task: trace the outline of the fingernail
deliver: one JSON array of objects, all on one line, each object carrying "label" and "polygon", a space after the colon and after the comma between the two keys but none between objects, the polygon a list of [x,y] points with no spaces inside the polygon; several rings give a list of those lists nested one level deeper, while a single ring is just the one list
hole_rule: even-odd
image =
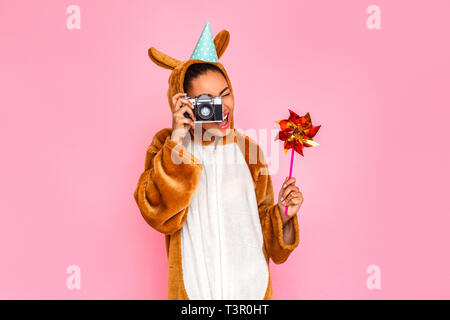
[{"label": "fingernail", "polygon": [[283,201],[284,198],[282,197],[281,196],[280,201]]},{"label": "fingernail", "polygon": [[286,184],[283,184],[283,187],[286,187]]}]

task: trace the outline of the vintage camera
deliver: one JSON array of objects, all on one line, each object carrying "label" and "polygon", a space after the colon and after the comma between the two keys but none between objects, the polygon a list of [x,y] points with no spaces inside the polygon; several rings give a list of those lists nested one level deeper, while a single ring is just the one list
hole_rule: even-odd
[{"label": "vintage camera", "polygon": [[[194,108],[193,111],[196,121],[194,122],[202,122],[206,123],[211,122],[223,122],[223,117],[222,98],[219,96],[215,97],[211,97],[206,94],[202,94],[194,98],[186,97],[192,104]],[[189,113],[185,112],[184,116],[192,120]]]}]

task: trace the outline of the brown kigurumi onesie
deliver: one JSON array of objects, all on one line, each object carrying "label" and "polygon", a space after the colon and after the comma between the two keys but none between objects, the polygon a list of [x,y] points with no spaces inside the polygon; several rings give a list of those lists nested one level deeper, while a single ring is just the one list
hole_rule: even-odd
[{"label": "brown kigurumi onesie", "polygon": [[[282,264],[299,244],[299,228],[296,214],[290,221],[294,225],[295,241],[291,244],[284,243],[282,224],[278,204],[274,202],[274,195],[271,178],[262,150],[256,142],[234,128],[233,117],[230,124],[230,133],[224,137],[213,136],[209,139],[202,139],[205,129],[201,130],[200,140],[196,139],[199,131],[190,129],[182,144],[176,144],[171,138],[172,128],[164,128],[157,132],[146,152],[144,172],[140,176],[134,196],[141,213],[146,222],[155,229],[164,234],[169,267],[168,286],[168,299],[186,300],[191,299],[272,299],[273,294],[269,265],[269,258],[277,264]],[[172,96],[183,91],[183,83],[186,70],[192,63],[206,63],[202,60],[192,59],[183,62],[175,59],[151,47],[148,52],[150,57],[157,65],[172,70],[169,80],[168,101],[172,108]],[[222,56],[229,42],[229,31],[223,30],[213,38],[218,59]],[[231,83],[223,66],[218,62],[206,62],[217,66],[222,70],[232,93]],[[223,159],[233,160],[225,163]]]}]

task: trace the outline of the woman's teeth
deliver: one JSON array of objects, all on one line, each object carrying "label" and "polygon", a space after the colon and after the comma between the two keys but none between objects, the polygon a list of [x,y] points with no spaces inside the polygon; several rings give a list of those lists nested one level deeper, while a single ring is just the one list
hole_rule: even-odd
[{"label": "woman's teeth", "polygon": [[224,117],[224,120],[220,123],[218,123],[218,125],[219,127],[223,127],[227,125],[228,121],[228,115],[227,113]]}]

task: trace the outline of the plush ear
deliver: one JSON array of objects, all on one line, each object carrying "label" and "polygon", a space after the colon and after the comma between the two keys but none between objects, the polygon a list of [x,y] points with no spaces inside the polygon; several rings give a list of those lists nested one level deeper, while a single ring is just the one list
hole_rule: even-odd
[{"label": "plush ear", "polygon": [[153,47],[152,47],[148,49],[148,54],[151,60],[156,64],[164,68],[173,70],[177,65],[181,63],[182,62],[169,56],[159,51]]},{"label": "plush ear", "polygon": [[226,49],[228,45],[230,39],[230,35],[228,31],[226,30],[222,30],[216,35],[214,39],[214,43],[216,48],[217,55],[220,60],[221,55],[222,56]]},{"label": "plush ear", "polygon": [[[156,64],[164,68],[172,70],[178,65],[183,62],[174,58],[173,58],[162,52],[152,47],[148,49],[148,54],[151,60]],[[229,32],[226,30],[222,30],[215,36],[214,41],[218,58],[222,56],[225,51],[227,47],[229,42],[230,36]]]}]

